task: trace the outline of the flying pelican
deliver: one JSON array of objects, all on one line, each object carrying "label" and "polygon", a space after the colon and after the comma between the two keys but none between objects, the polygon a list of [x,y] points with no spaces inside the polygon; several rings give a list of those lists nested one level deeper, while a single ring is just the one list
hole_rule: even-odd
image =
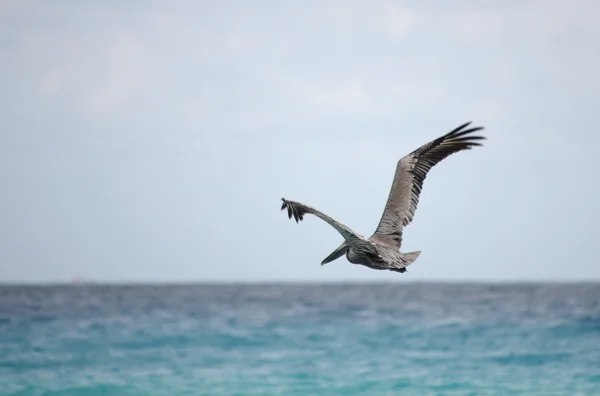
[{"label": "flying pelican", "polygon": [[470,134],[485,128],[479,127],[464,129],[472,123],[468,122],[448,133],[422,146],[399,160],[397,164],[393,181],[386,205],[379,223],[373,235],[366,238],[325,214],[309,206],[282,198],[281,210],[287,209],[289,219],[293,216],[296,222],[303,220],[305,213],[313,214],[329,224],[343,236],[344,242],[320,263],[322,265],[331,262],[345,254],[349,262],[378,270],[388,270],[402,273],[406,272],[406,267],[415,261],[422,251],[403,253],[399,251],[401,245],[403,228],[412,222],[423,186],[424,181],[430,169],[447,157],[454,153],[482,145],[478,141],[486,138]]}]

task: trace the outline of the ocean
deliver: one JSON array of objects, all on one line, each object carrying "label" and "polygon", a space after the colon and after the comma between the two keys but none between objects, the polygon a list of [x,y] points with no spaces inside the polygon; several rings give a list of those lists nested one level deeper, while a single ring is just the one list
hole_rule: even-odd
[{"label": "ocean", "polygon": [[375,395],[600,395],[600,284],[447,284],[408,283],[358,284],[249,284],[0,286],[0,395],[46,396],[137,395]]}]

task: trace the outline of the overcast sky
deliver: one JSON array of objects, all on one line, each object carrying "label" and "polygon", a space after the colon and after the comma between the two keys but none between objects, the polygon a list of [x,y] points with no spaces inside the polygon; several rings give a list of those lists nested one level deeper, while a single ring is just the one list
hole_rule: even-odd
[{"label": "overcast sky", "polygon": [[[593,1],[279,1],[107,1],[99,2],[2,0],[0,12],[0,282],[64,281],[78,275],[101,281],[314,280],[600,280],[599,242],[600,224],[600,106],[600,3]],[[334,229],[313,216],[297,225],[279,210],[282,197],[314,206],[366,236],[374,231],[386,201],[398,158],[468,120],[485,127],[486,146],[451,156],[429,172],[414,221],[404,231],[402,251],[424,251],[404,275],[352,265],[343,257],[321,268],[320,261],[343,241]]]}]

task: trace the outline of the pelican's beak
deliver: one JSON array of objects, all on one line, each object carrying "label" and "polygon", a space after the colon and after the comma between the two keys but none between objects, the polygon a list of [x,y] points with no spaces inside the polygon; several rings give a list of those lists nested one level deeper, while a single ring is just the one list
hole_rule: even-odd
[{"label": "pelican's beak", "polygon": [[345,241],[329,255],[321,262],[321,266],[322,266],[328,263],[337,259],[343,255],[347,252],[349,247],[348,246]]}]

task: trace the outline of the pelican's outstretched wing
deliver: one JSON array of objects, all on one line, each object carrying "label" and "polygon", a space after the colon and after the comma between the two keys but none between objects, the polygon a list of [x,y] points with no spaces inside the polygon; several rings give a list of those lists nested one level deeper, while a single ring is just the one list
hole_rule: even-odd
[{"label": "pelican's outstretched wing", "polygon": [[361,244],[367,242],[365,238],[357,234],[346,226],[321,212],[309,206],[282,198],[283,203],[281,207],[281,210],[287,209],[289,219],[291,219],[292,215],[297,222],[301,221],[306,213],[312,214],[320,218],[329,224],[341,234],[349,245]]},{"label": "pelican's outstretched wing", "polygon": [[391,189],[383,214],[376,230],[371,239],[400,247],[402,240],[402,229],[412,221],[416,211],[423,183],[430,169],[450,155],[457,152],[470,149],[475,146],[482,146],[477,140],[482,140],[486,137],[468,135],[484,128],[480,127],[465,129],[472,122],[468,122],[448,133],[422,146],[398,161]]}]

